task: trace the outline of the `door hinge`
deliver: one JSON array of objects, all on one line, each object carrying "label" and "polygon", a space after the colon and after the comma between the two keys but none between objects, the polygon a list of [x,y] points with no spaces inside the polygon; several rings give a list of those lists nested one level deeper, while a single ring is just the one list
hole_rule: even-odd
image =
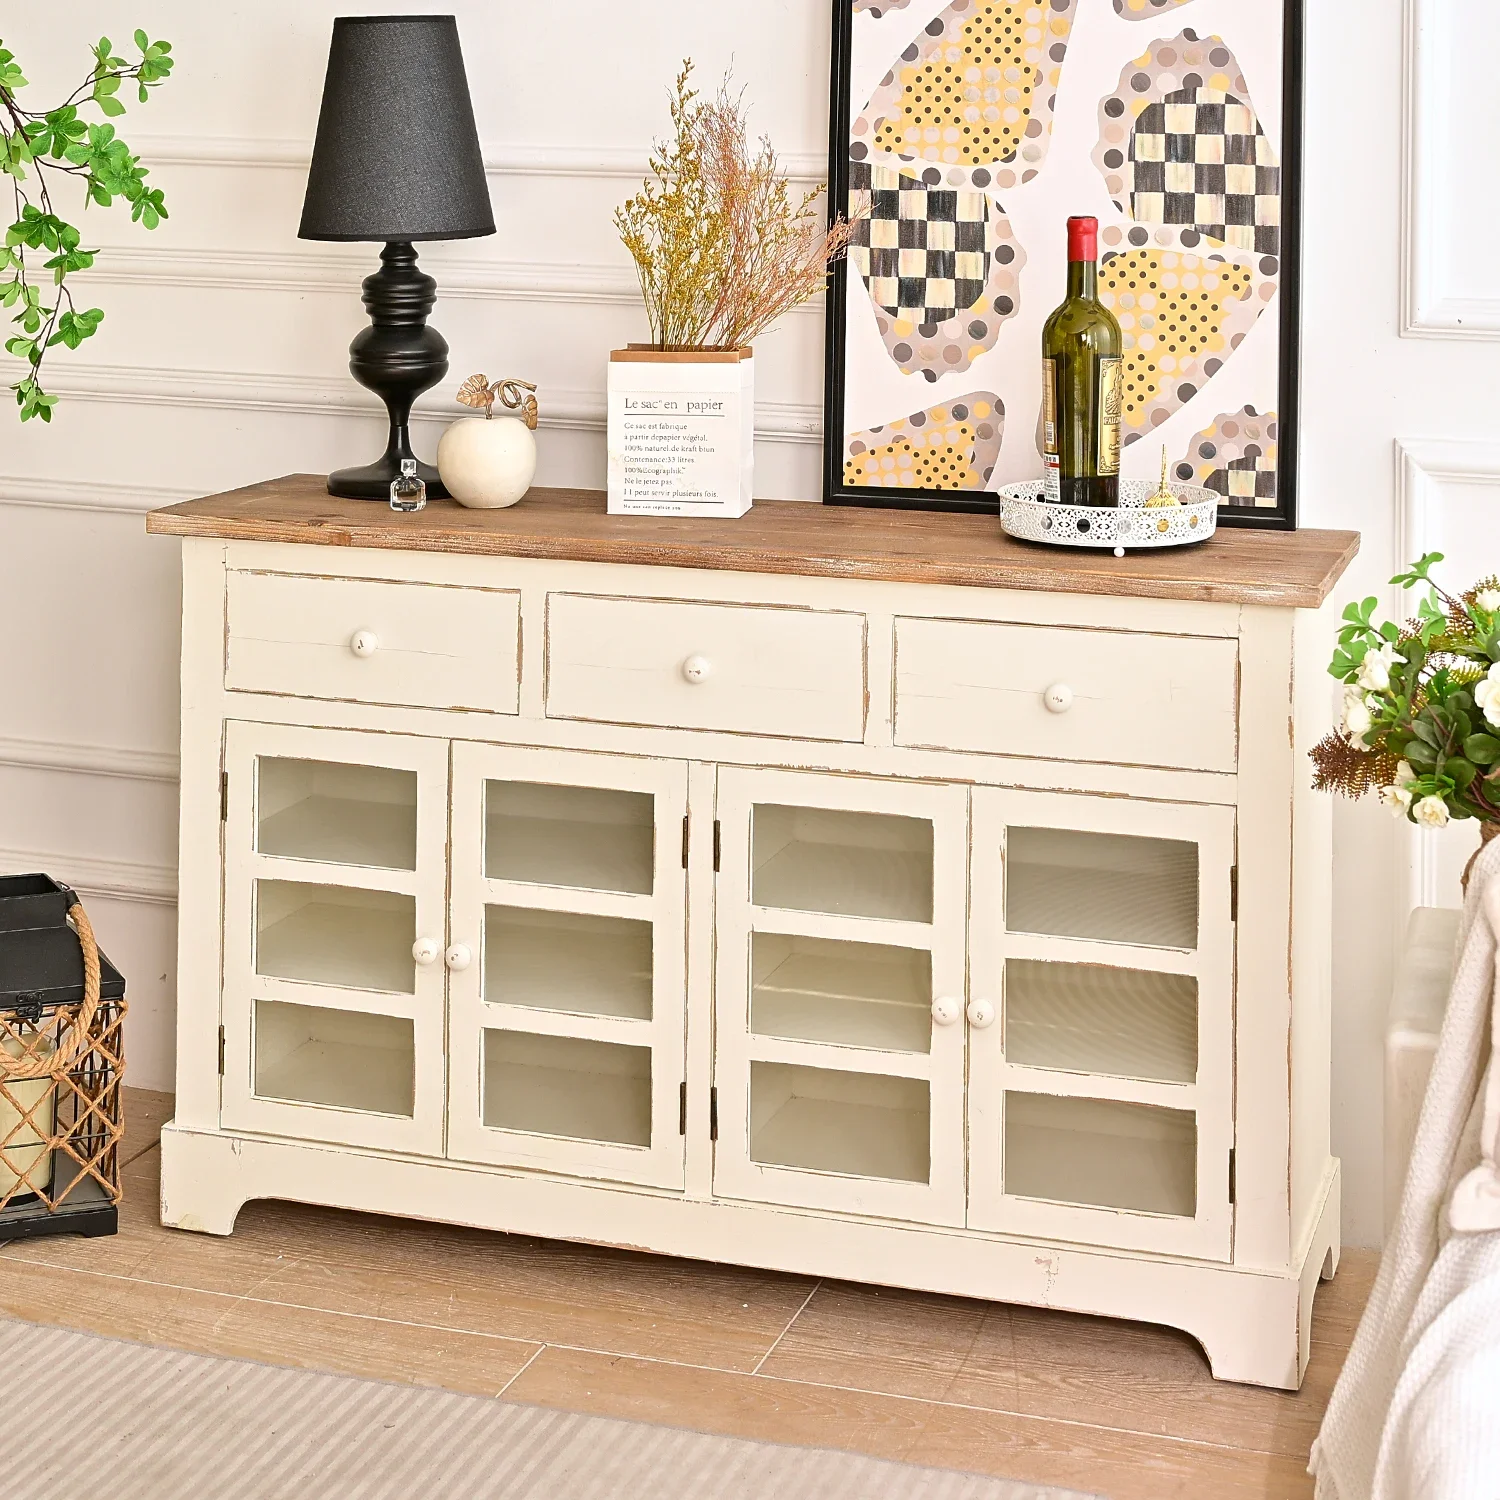
[{"label": "door hinge", "polygon": [[682,822],[682,839],[681,846],[682,866],[685,871],[689,865],[689,852],[690,820],[688,815],[684,815]]},{"label": "door hinge", "polygon": [[716,819],[713,824],[713,869],[716,874],[720,871],[722,842],[720,821]]},{"label": "door hinge", "polygon": [[679,1134],[686,1137],[687,1129],[687,1111],[688,1089],[686,1081],[680,1084],[679,1105]]},{"label": "door hinge", "polygon": [[710,1139],[715,1142],[718,1138],[718,1106],[717,1087],[713,1086],[710,1091]]},{"label": "door hinge", "polygon": [[1228,1189],[1229,1204],[1233,1205],[1236,1201],[1236,1152],[1234,1147],[1229,1150]]},{"label": "door hinge", "polygon": [[1230,871],[1230,914],[1232,923],[1237,923],[1239,904],[1239,868],[1235,864]]},{"label": "door hinge", "polygon": [[221,772],[220,785],[220,802],[221,822],[226,822],[229,814],[229,774],[226,770]]},{"label": "door hinge", "polygon": [[220,1078],[225,1074],[226,1035],[225,1026],[220,1025],[218,1032],[218,1071]]}]

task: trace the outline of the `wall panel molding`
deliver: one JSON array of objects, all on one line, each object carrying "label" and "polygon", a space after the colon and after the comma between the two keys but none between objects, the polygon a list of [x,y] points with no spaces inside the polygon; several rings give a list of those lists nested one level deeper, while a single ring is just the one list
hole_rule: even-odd
[{"label": "wall panel molding", "polygon": [[[319,292],[354,297],[374,264],[373,246],[358,252],[307,250],[282,252],[164,248],[133,245],[104,247],[96,266],[80,276],[92,284],[169,286],[296,293]],[[438,276],[440,300],[522,301],[641,307],[637,278],[628,268],[602,265],[570,265],[496,261],[479,258],[445,259],[429,256],[427,268]]]},{"label": "wall panel molding", "polygon": [[102,744],[84,744],[11,736],[0,736],[0,767],[85,774],[121,779],[176,784],[179,777],[179,757],[175,754]]},{"label": "wall panel molding", "polygon": [[[306,171],[310,163],[311,142],[298,140],[224,136],[220,137],[185,136],[131,132],[132,147],[148,167],[164,166]],[[492,143],[481,146],[486,171],[493,176],[635,181],[644,178],[649,169],[647,150],[605,145],[533,145]],[[821,153],[778,153],[784,173],[799,186],[827,182],[827,158]]]},{"label": "wall panel molding", "polygon": [[173,867],[38,850],[19,850],[0,847],[0,873],[14,874],[44,872],[69,885],[85,897],[114,899],[159,906],[176,906],[178,877]]},{"label": "wall panel molding", "polygon": [[[148,247],[136,244],[103,247],[97,265],[79,276],[92,285],[142,285],[305,294],[312,292],[354,297],[373,264],[370,246],[359,252],[308,249],[282,252]],[[448,300],[544,303],[585,306],[606,305],[640,309],[643,303],[636,275],[628,266],[520,262],[430,255],[425,267],[438,278],[440,305]],[[821,296],[796,311],[818,314],[823,307]]]},{"label": "wall panel molding", "polygon": [[[1461,96],[1452,84],[1450,64],[1455,48],[1463,45],[1458,0],[1405,0],[1403,63],[1404,152],[1402,205],[1403,241],[1401,333],[1407,337],[1500,340],[1500,295],[1478,298],[1462,295],[1449,281],[1446,256],[1456,237],[1463,237],[1464,195],[1486,190],[1475,181],[1471,153],[1460,140],[1454,114]],[[1492,263],[1492,246],[1483,238],[1475,246],[1488,268]]]},{"label": "wall panel molding", "polygon": [[[118,404],[254,411],[323,416],[340,415],[367,418],[381,415],[381,408],[348,377],[200,370],[171,367],[93,365],[71,362],[62,366],[48,385],[55,394],[69,399]],[[756,436],[758,441],[816,445],[821,443],[823,413],[820,404],[757,403]],[[542,407],[543,427],[602,434],[607,430],[604,392],[553,389]],[[456,416],[450,401],[429,394],[417,403],[413,420],[446,424]]]},{"label": "wall panel molding", "polygon": [[0,474],[0,506],[27,507],[67,512],[140,516],[152,509],[196,497],[201,491],[179,486],[155,485],[131,485],[90,480],[70,480],[42,477]]}]

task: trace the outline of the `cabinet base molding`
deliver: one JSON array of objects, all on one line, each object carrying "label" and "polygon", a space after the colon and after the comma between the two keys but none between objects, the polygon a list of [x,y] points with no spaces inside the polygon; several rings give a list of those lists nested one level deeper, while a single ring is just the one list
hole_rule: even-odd
[{"label": "cabinet base molding", "polygon": [[[738,1265],[791,1274],[839,1277],[918,1291],[1160,1324],[1185,1331],[1203,1347],[1216,1379],[1288,1390],[1299,1388],[1309,1359],[1313,1299],[1320,1281],[1335,1274],[1340,1250],[1340,1169],[1330,1160],[1308,1242],[1287,1270],[1263,1270],[827,1215],[719,1200],[694,1199],[603,1184],[186,1128],[172,1122],[161,1131],[161,1222],[183,1231],[228,1236],[244,1203],[266,1198]],[[599,1237],[601,1223],[612,1225],[610,1238]]]}]

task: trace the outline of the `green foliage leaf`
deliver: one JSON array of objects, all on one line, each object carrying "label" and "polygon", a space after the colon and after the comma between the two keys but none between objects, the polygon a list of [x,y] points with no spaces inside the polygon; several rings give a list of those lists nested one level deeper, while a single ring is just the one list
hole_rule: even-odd
[{"label": "green foliage leaf", "polygon": [[77,349],[84,340],[94,334],[104,315],[101,309],[91,309],[82,313],[64,312],[58,320],[56,330],[48,342],[49,346],[61,343],[70,349]]},{"label": "green foliage leaf", "polygon": [[1445,775],[1452,779],[1456,789],[1464,790],[1474,781],[1478,773],[1475,765],[1466,759],[1457,757],[1446,760],[1443,770]]},{"label": "green foliage leaf", "polygon": [[1431,584],[1430,571],[1435,565],[1445,560],[1444,554],[1435,552],[1425,555],[1406,572],[1398,574],[1389,581],[1394,585],[1399,585],[1405,589],[1409,589],[1420,583]]},{"label": "green foliage leaf", "polygon": [[1435,749],[1417,739],[1411,739],[1401,752],[1414,769],[1421,771],[1431,771],[1435,769],[1437,760],[1437,753]]},{"label": "green foliage leaf", "polygon": [[1500,740],[1484,732],[1468,736],[1464,743],[1464,752],[1467,759],[1480,766],[1491,766],[1500,761]]},{"label": "green foliage leaf", "polygon": [[0,90],[13,94],[15,90],[25,87],[28,81],[23,75],[19,65],[14,60],[13,54],[0,47]]}]

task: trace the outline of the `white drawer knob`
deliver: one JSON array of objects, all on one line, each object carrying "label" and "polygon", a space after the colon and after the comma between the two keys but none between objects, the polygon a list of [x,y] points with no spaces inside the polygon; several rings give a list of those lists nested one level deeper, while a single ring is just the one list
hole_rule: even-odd
[{"label": "white drawer knob", "polygon": [[982,999],[970,1000],[967,1010],[968,1018],[971,1026],[977,1029],[986,1029],[992,1025],[996,1018],[995,1006],[990,1001]]},{"label": "white drawer knob", "polygon": [[373,631],[363,629],[355,632],[350,641],[350,648],[355,657],[366,658],[373,656],[379,648],[379,640]]},{"label": "white drawer knob", "polygon": [[712,674],[713,669],[710,661],[702,655],[694,655],[687,658],[682,664],[681,670],[684,677],[689,683],[700,684],[708,679]]},{"label": "white drawer knob", "polygon": [[472,953],[468,946],[461,944],[454,944],[447,949],[445,956],[445,964],[450,971],[459,972],[466,970],[472,962]]},{"label": "white drawer knob", "polygon": [[412,950],[413,959],[420,965],[429,966],[435,962],[439,954],[440,950],[437,942],[431,938],[420,938],[414,944]]},{"label": "white drawer knob", "polygon": [[963,1014],[963,1007],[961,1001],[952,997],[939,997],[932,1003],[932,1016],[935,1023],[940,1026],[951,1026],[957,1023]]},{"label": "white drawer knob", "polygon": [[1074,692],[1067,684],[1057,683],[1048,687],[1043,694],[1043,701],[1046,708],[1054,714],[1066,713],[1074,705]]}]

